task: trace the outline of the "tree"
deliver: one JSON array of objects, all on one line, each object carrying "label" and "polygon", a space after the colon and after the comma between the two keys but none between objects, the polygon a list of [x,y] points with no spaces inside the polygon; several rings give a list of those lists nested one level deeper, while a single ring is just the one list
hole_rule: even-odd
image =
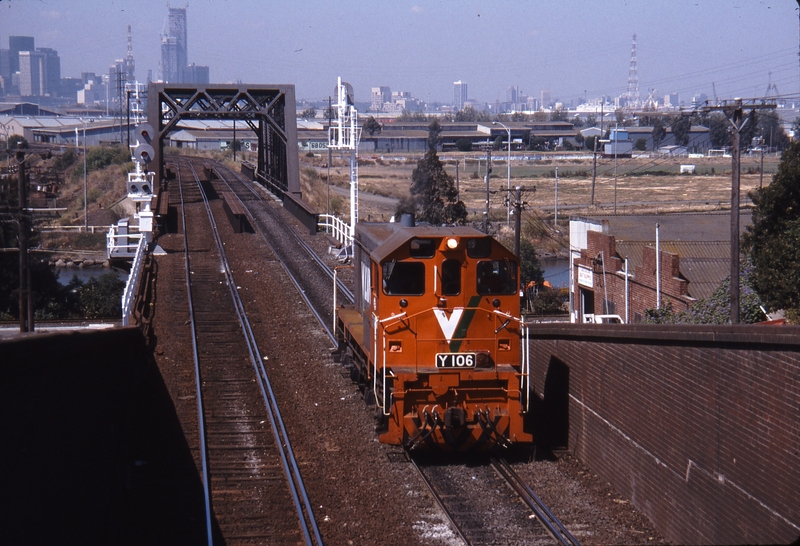
[{"label": "tree", "polygon": [[676,116],[672,121],[670,128],[672,132],[675,144],[681,146],[687,146],[689,143],[689,138],[691,127],[691,121],[689,117],[683,116]]},{"label": "tree", "polygon": [[455,145],[458,150],[464,152],[468,152],[472,150],[472,141],[467,138],[463,138],[456,140]]},{"label": "tree", "polygon": [[567,121],[567,111],[563,108],[556,108],[551,112],[550,117],[550,121]]},{"label": "tree", "polygon": [[441,142],[441,126],[436,119],[429,124],[428,149],[424,157],[419,160],[412,174],[411,197],[400,201],[398,206],[397,215],[404,213],[415,213],[419,220],[428,222],[434,225],[464,223],[467,216],[466,207],[462,201],[458,200],[458,193],[453,178],[445,171],[444,166],[438,157],[437,149]]},{"label": "tree", "polygon": [[754,205],[752,216],[752,225],[748,227],[743,239],[743,248],[748,251],[754,267],[753,286],[770,310],[785,309],[800,310],[800,142],[794,140],[784,150],[776,173],[768,186],[749,192]]},{"label": "tree", "polygon": [[301,118],[306,119],[313,119],[315,118],[317,113],[316,109],[312,106],[304,110],[301,114]]},{"label": "tree", "polygon": [[540,284],[544,280],[543,271],[534,246],[527,238],[521,238],[520,243],[520,258],[521,278],[524,285],[532,281]]},{"label": "tree", "polygon": [[597,125],[597,119],[595,115],[593,114],[588,114],[586,118],[585,125],[588,127],[593,127]]},{"label": "tree", "polygon": [[84,318],[98,318],[117,317],[121,316],[121,298],[126,282],[119,278],[116,272],[109,272],[95,279],[91,279],[78,289]]},{"label": "tree", "polygon": [[794,121],[792,124],[792,137],[795,139],[800,139],[800,116],[798,116]]},{"label": "tree", "polygon": [[29,148],[29,144],[27,140],[23,136],[17,135],[11,135],[8,139],[7,145],[9,149],[14,150],[20,148],[26,149]]},{"label": "tree", "polygon": [[[695,302],[685,311],[676,312],[668,298],[662,305],[660,309],[653,308],[645,310],[644,323],[667,324],[726,324],[730,322],[730,277],[726,277],[709,297]],[[743,263],[741,268],[740,283],[740,323],[750,324],[764,321],[766,317],[761,308],[762,302],[758,295],[753,288],[753,269],[751,264]]]},{"label": "tree", "polygon": [[472,122],[477,121],[477,111],[471,106],[467,106],[463,109],[458,111],[455,117],[455,121],[460,122]]},{"label": "tree", "polygon": [[641,151],[645,151],[646,150],[647,140],[645,137],[641,137],[636,140],[634,145],[634,149]]},{"label": "tree", "polygon": [[666,135],[666,130],[660,117],[653,120],[653,128],[652,132],[653,142],[653,149],[656,150],[660,147],[661,142],[662,142]]},{"label": "tree", "polygon": [[758,124],[757,135],[769,148],[784,149],[788,143],[789,139],[784,130],[779,116],[775,109],[763,112],[758,117]]},{"label": "tree", "polygon": [[712,147],[718,149],[732,146],[732,135],[731,133],[732,127],[724,113],[716,112],[709,117],[709,135]]},{"label": "tree", "polygon": [[371,136],[381,133],[382,129],[381,124],[377,122],[373,116],[370,116],[364,123],[362,127],[362,131],[366,132]]}]

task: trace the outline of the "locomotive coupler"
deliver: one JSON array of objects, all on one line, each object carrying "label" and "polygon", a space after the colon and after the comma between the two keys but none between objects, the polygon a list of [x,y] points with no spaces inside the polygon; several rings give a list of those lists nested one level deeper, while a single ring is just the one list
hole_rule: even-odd
[{"label": "locomotive coupler", "polygon": [[444,428],[449,429],[458,428],[463,427],[466,423],[466,413],[463,408],[457,407],[449,407],[444,413]]}]

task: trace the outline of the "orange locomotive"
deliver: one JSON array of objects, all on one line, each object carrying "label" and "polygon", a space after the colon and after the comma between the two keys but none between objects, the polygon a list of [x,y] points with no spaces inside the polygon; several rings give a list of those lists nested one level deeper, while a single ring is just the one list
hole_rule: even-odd
[{"label": "orange locomotive", "polygon": [[355,271],[355,305],[337,309],[337,334],[342,361],[365,387],[365,399],[374,399],[381,431],[380,442],[408,447],[428,446],[451,450],[471,450],[531,443],[533,438],[525,425],[530,396],[525,324],[520,320],[519,269],[515,256],[494,239],[472,228],[414,226],[404,218],[404,223],[359,223],[356,229],[353,260]]}]

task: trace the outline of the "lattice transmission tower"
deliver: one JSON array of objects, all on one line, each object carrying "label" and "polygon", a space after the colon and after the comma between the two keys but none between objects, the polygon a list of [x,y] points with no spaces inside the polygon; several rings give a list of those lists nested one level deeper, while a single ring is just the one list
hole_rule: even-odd
[{"label": "lattice transmission tower", "polygon": [[636,36],[634,33],[632,44],[630,65],[629,67],[628,86],[626,94],[628,108],[638,108],[640,104],[640,99],[637,62],[636,49]]}]

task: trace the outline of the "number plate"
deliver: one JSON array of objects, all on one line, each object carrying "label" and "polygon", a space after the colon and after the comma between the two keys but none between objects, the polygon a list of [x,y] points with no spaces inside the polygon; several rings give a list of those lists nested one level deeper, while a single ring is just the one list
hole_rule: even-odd
[{"label": "number plate", "polygon": [[436,368],[475,368],[476,356],[474,353],[440,353],[436,355]]}]

